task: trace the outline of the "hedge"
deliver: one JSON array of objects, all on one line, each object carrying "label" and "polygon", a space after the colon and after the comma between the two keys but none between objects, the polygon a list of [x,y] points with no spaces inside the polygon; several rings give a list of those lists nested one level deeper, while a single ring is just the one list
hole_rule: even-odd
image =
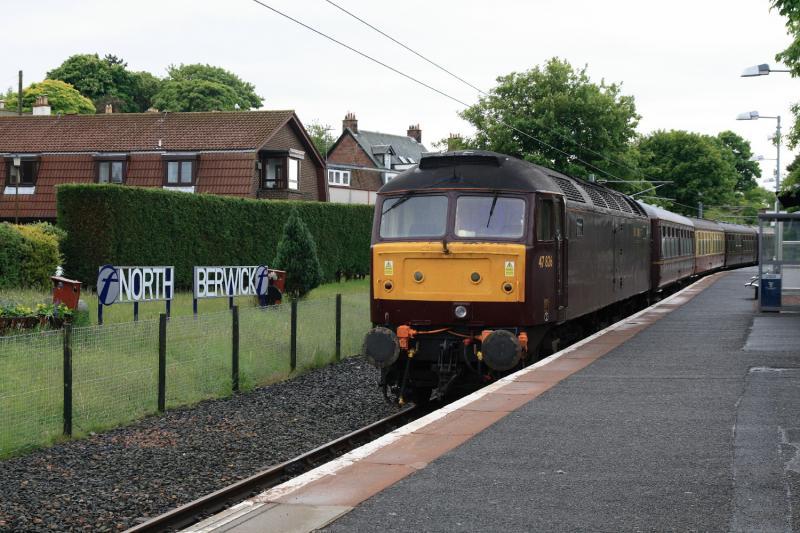
[{"label": "hedge", "polygon": [[50,288],[52,283],[50,279],[61,261],[57,236],[58,232],[49,224],[15,225],[7,223],[0,223],[0,288],[4,289],[33,287],[40,288]]},{"label": "hedge", "polygon": [[192,267],[198,265],[269,265],[273,262],[285,222],[294,206],[314,236],[325,281],[332,281],[341,276],[366,275],[369,271],[369,253],[373,206],[332,203],[243,199],[205,194],[191,194],[148,188],[90,184],[70,184],[57,186],[57,224],[68,233],[62,245],[66,274],[92,286],[96,283],[98,267],[104,264],[129,265],[173,265],[176,270],[176,285],[181,288],[191,288]]}]

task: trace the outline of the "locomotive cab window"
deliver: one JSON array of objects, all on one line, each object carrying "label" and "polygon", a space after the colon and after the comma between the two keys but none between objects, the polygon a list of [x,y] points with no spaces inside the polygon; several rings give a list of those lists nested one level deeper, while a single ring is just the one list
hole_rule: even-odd
[{"label": "locomotive cab window", "polygon": [[540,199],[537,206],[536,213],[536,237],[538,241],[548,241],[553,240],[554,236],[553,220],[554,204],[553,200],[549,199]]},{"label": "locomotive cab window", "polygon": [[380,228],[380,238],[387,238],[439,237],[444,235],[447,221],[447,197],[439,195],[433,196],[421,196],[407,195],[396,198],[388,198],[383,201]]},{"label": "locomotive cab window", "polygon": [[461,196],[456,200],[455,233],[458,237],[475,238],[521,238],[524,231],[525,207],[525,201],[519,198],[502,197],[496,195],[492,196]]}]

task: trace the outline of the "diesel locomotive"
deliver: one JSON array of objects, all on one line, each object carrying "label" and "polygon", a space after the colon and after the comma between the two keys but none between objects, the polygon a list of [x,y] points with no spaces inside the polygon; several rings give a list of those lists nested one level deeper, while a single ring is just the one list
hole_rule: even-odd
[{"label": "diesel locomotive", "polygon": [[402,401],[426,402],[435,390],[441,396],[453,387],[472,387],[495,379],[540,356],[543,350],[556,349],[560,339],[650,298],[665,287],[717,268],[755,263],[756,231],[750,228],[687,218],[637,201],[614,190],[505,155],[481,150],[426,154],[415,167],[400,174],[380,189],[376,204],[371,247],[371,329],[364,339],[363,352],[381,371],[381,385]]}]

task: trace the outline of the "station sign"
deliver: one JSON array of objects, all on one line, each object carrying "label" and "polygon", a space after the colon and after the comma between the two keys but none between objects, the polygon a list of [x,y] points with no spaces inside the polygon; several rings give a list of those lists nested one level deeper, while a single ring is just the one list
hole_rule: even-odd
[{"label": "station sign", "polygon": [[235,296],[250,296],[263,297],[267,295],[269,284],[269,268],[263,264],[255,266],[195,266],[193,270],[193,306],[194,314],[197,314],[197,302],[201,299],[225,297],[229,298],[229,306],[233,307],[233,300]]},{"label": "station sign", "polygon": [[107,264],[99,267],[97,280],[98,312],[98,323],[103,324],[103,307],[119,303],[134,303],[134,321],[138,320],[138,306],[140,302],[166,301],[167,316],[170,312],[170,303],[174,295],[175,276],[173,266],[116,266]]}]

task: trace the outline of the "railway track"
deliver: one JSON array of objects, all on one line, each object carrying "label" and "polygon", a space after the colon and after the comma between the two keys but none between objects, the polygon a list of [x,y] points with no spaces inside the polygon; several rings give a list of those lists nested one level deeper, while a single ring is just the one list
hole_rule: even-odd
[{"label": "railway track", "polygon": [[125,533],[145,533],[173,531],[186,527],[208,516],[215,514],[260,492],[284,482],[348,452],[389,432],[427,413],[423,408],[412,406],[284,462],[269,468],[250,477],[165,513],[129,529]]}]

